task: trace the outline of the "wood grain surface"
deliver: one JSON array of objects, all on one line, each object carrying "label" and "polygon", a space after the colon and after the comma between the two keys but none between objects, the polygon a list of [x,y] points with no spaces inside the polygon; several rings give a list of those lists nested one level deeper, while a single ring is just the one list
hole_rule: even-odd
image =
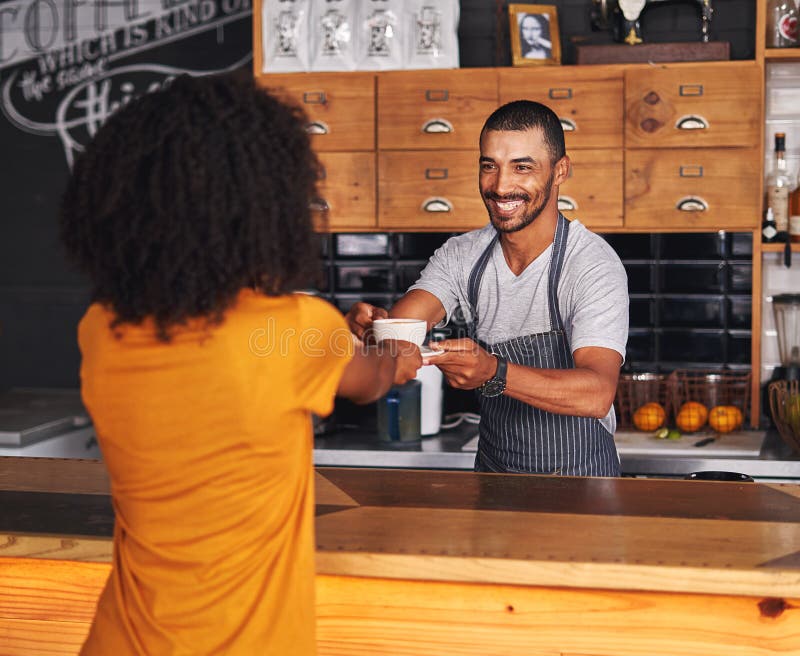
[{"label": "wood grain surface", "polygon": [[[317,629],[321,656],[385,655],[592,656],[754,656],[800,654],[800,486],[647,479],[585,479],[431,471],[318,468],[316,475],[317,517]],[[112,514],[107,495],[85,493],[102,488],[102,477],[78,483],[73,468],[86,474],[86,465],[33,463],[30,472],[9,475],[7,462],[0,460],[0,490],[0,524],[0,655],[5,656],[62,656],[78,654],[110,567]],[[48,492],[20,493],[38,480]],[[31,532],[7,531],[26,525]]]}]

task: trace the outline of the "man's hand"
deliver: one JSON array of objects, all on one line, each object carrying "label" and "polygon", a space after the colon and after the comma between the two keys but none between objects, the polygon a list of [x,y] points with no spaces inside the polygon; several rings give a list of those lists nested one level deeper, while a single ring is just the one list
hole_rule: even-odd
[{"label": "man's hand", "polygon": [[429,347],[433,350],[445,351],[443,353],[423,359],[423,364],[434,364],[440,368],[449,384],[454,388],[463,389],[474,389],[480,386],[495,375],[497,368],[497,358],[482,348],[473,340],[466,338],[430,342]]},{"label": "man's hand", "polygon": [[372,326],[374,320],[379,319],[388,318],[388,314],[387,310],[369,304],[364,302],[357,302],[349,310],[345,318],[351,331],[361,340],[366,340],[365,335]]},{"label": "man's hand", "polygon": [[395,371],[393,384],[397,385],[402,384],[416,377],[417,371],[423,365],[423,360],[418,346],[410,342],[399,340],[382,340],[378,346],[379,349],[387,349],[395,358]]}]

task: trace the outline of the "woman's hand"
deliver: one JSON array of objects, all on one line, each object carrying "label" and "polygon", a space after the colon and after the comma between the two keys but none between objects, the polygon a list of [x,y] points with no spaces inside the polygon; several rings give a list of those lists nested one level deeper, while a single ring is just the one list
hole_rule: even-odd
[{"label": "woman's hand", "polygon": [[374,320],[379,319],[388,318],[388,313],[385,309],[368,304],[364,302],[358,302],[353,305],[345,316],[345,318],[351,331],[360,339],[366,341],[369,337],[368,332],[372,325]]}]

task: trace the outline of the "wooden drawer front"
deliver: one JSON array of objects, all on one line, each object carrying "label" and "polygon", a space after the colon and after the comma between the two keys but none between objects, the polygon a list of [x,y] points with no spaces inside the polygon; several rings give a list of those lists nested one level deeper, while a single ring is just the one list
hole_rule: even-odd
[{"label": "wooden drawer front", "polygon": [[478,163],[479,153],[477,149],[472,151],[408,152],[382,152],[378,154],[379,226],[385,228],[436,230],[464,230],[479,227],[487,223],[488,215],[478,189]]},{"label": "wooden drawer front", "polygon": [[486,119],[497,106],[497,80],[495,71],[461,69],[457,70],[385,72],[378,75],[378,149],[402,150],[407,149],[477,149],[481,129]]},{"label": "wooden drawer front", "polygon": [[[714,147],[737,146],[755,147],[759,145],[760,90],[760,75],[755,63],[746,63],[738,65],[704,66],[677,69],[669,68],[650,68],[625,71],[625,92],[626,114],[625,134],[627,147]],[[703,124],[708,127],[702,129],[689,129]],[[678,124],[684,125],[687,129],[679,129]]]},{"label": "wooden drawer front", "polygon": [[[755,228],[760,222],[760,202],[758,185],[753,183],[760,174],[760,158],[754,149],[685,149],[681,150],[644,150],[627,152],[625,162],[625,227],[645,227],[662,229],[676,227],[716,229],[740,227]],[[701,211],[697,208],[697,202],[705,203],[708,209]],[[682,202],[686,212],[676,207]]]},{"label": "wooden drawer front", "polygon": [[358,151],[375,150],[375,118],[374,114],[375,80],[373,73],[343,73],[334,75],[328,74],[271,74],[258,77],[259,84],[288,97],[305,110],[310,120],[309,130],[312,135],[313,146],[318,151]]},{"label": "wooden drawer front", "polygon": [[559,188],[559,209],[569,219],[578,219],[585,225],[592,227],[611,227],[623,225],[623,155],[621,150],[576,150],[570,152],[571,167],[570,178]]},{"label": "wooden drawer front", "polygon": [[[319,158],[323,166],[325,176],[319,185],[320,204],[328,206],[327,225],[324,220],[314,222],[317,229],[361,229],[374,228],[376,224],[375,169],[375,154],[367,152],[343,153],[319,152]],[[316,217],[321,216],[315,212]]]},{"label": "wooden drawer front", "polygon": [[553,109],[562,121],[568,151],[577,148],[621,148],[623,144],[623,79],[621,71],[601,72],[569,66],[569,70],[555,70],[499,69],[499,100],[501,104],[520,99],[535,100]]}]

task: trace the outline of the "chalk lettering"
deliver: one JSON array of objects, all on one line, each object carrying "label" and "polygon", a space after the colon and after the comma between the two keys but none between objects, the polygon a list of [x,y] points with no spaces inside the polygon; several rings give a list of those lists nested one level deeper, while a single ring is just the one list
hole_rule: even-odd
[{"label": "chalk lettering", "polygon": [[148,40],[148,32],[145,24],[132,24],[134,25],[125,26],[122,31],[123,41],[123,48],[128,49],[143,44]]},{"label": "chalk lettering", "polygon": [[8,56],[3,56],[4,50],[3,34],[7,31],[4,25],[6,16],[10,16],[12,21],[16,18],[18,11],[18,7],[8,7],[0,9],[0,63],[13,59],[17,51],[16,47]]},{"label": "chalk lettering", "polygon": [[41,79],[37,79],[35,71],[25,71],[19,83],[19,86],[23,94],[23,98],[27,101],[41,101],[44,95],[52,90],[52,79],[49,75]]},{"label": "chalk lettering", "polygon": [[125,20],[131,22],[144,17],[149,16],[151,12],[140,13],[139,6],[139,0],[95,0],[95,28],[99,31],[103,31],[108,28],[109,24],[108,13],[108,8],[113,7],[122,7],[124,12]]},{"label": "chalk lettering", "polygon": [[[39,51],[44,50],[52,46],[57,36],[59,24],[59,17],[57,8],[53,0],[34,0],[26,12],[24,21],[25,25],[25,39],[29,46],[34,50]],[[45,20],[43,24],[40,8],[44,4],[49,10],[49,21]],[[49,30],[49,34],[45,35],[44,30]]]}]

